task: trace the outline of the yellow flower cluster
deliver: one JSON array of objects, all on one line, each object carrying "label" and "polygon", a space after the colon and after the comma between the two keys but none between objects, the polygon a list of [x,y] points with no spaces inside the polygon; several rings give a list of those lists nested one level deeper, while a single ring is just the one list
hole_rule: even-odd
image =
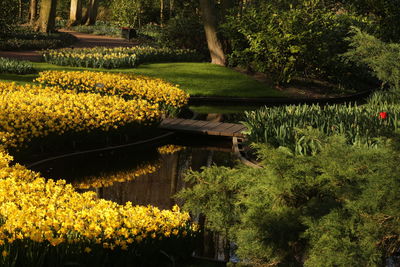
[{"label": "yellow flower cluster", "polygon": [[144,164],[133,170],[127,171],[121,171],[111,174],[98,175],[91,177],[85,177],[84,179],[72,182],[73,187],[78,189],[101,188],[112,186],[114,183],[131,181],[140,176],[153,173],[157,171],[160,167],[160,164],[155,164],[147,163],[149,164]]},{"label": "yellow flower cluster", "polygon": [[126,98],[132,98],[145,99],[153,103],[170,106],[174,108],[180,108],[187,104],[189,95],[177,87],[160,79],[134,75],[83,71],[85,72],[74,71],[70,72],[62,71],[46,71],[40,73],[36,81],[43,84],[54,86],[58,86],[64,89],[72,89],[81,92],[88,92],[109,95],[117,95]]},{"label": "yellow flower cluster", "polygon": [[[101,246],[105,249],[116,249],[127,250],[134,249],[135,245],[144,242],[149,242],[153,244],[159,240],[167,239],[173,237],[178,238],[194,236],[197,231],[197,225],[190,223],[189,213],[182,213],[177,206],[170,210],[163,210],[150,206],[134,206],[129,202],[124,205],[119,205],[111,201],[96,198],[95,192],[77,193],[71,184],[67,184],[64,180],[55,181],[42,179],[39,174],[29,170],[19,164],[10,165],[12,158],[0,145],[0,248],[3,257],[7,257],[14,244],[22,244],[15,241],[25,241],[23,251],[31,250],[29,242],[54,246],[62,245],[58,253],[64,253],[81,248],[84,252],[91,253],[91,246]],[[32,249],[38,248],[32,243]]]},{"label": "yellow flower cluster", "polygon": [[186,147],[177,145],[169,144],[170,145],[165,145],[160,147],[157,149],[160,154],[173,154],[185,149],[185,148]]},{"label": "yellow flower cluster", "polygon": [[185,236],[192,233],[193,227],[189,222],[189,214],[180,212],[178,206],[170,210],[160,210],[154,207],[133,206],[129,202],[124,205],[119,205],[113,202],[96,198],[94,192],[77,193],[71,185],[67,184],[62,180],[56,182],[52,180],[47,181],[43,178],[37,178],[28,183],[29,177],[25,177],[26,180],[9,176],[0,178],[0,217],[2,221],[0,228],[0,245],[11,244],[16,240],[28,240],[40,243],[47,242],[53,246],[62,244],[71,245],[80,243],[89,244],[99,244],[108,249],[120,248],[126,250],[138,243],[149,239],[158,240],[172,236]]},{"label": "yellow flower cluster", "polygon": [[46,136],[52,133],[59,134],[63,134],[67,132],[89,132],[93,130],[100,130],[107,131],[112,128],[117,128],[124,125],[133,123],[146,125],[160,120],[161,115],[158,104],[152,104],[145,100],[139,99],[127,101],[120,97],[116,96],[102,96],[98,94],[90,93],[78,93],[71,91],[62,90],[56,87],[27,86],[18,86],[13,83],[8,83],[0,82],[0,141],[7,145],[16,147],[19,144],[30,141],[33,138]]}]

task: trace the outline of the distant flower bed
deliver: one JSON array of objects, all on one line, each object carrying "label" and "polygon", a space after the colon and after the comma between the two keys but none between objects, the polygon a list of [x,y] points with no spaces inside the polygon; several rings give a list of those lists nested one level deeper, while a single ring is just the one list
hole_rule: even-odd
[{"label": "distant flower bed", "polygon": [[162,110],[168,110],[181,108],[187,104],[189,96],[183,91],[176,86],[164,81],[160,79],[147,77],[124,74],[93,72],[83,71],[85,72],[44,71],[40,73],[36,81],[46,85],[55,86],[65,89],[71,89],[77,92],[84,92],[97,93],[103,95],[117,95],[127,99],[144,99],[154,104],[159,104]]},{"label": "distant flower bed", "polygon": [[100,47],[90,48],[70,49],[48,50],[42,53],[43,57],[45,61],[56,65],[82,67],[101,68],[113,68],[134,67],[141,63],[160,62],[173,62],[200,61],[202,58],[196,51],[192,50],[180,49],[158,48],[147,46],[138,46],[136,47],[124,47],[110,48]]},{"label": "distant flower bed", "polygon": [[30,62],[26,61],[21,61],[5,58],[0,57],[0,73],[24,74],[34,73],[35,71],[32,64]]}]

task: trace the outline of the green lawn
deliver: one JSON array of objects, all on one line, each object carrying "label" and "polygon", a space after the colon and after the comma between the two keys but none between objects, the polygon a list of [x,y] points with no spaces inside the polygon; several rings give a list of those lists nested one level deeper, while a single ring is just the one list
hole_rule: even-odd
[{"label": "green lawn", "polygon": [[[170,63],[142,64],[136,68],[107,70],[105,69],[95,69],[58,66],[46,63],[33,63],[35,69],[39,71],[48,70],[87,70],[98,71],[117,72],[132,73],[161,78],[175,84],[179,84],[181,88],[193,96],[225,96],[248,97],[284,97],[283,93],[280,92],[265,84],[259,82],[243,74],[227,68],[207,63]],[[31,82],[37,75],[33,74],[27,75],[0,74],[0,80],[13,81],[20,83],[24,83]]]}]

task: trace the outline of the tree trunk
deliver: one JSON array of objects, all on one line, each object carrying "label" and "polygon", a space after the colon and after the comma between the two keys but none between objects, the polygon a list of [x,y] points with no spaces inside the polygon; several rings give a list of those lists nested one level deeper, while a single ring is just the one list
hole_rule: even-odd
[{"label": "tree trunk", "polygon": [[99,1],[97,0],[88,0],[88,2],[86,14],[85,16],[86,20],[84,20],[86,26],[87,25],[94,25],[96,21],[97,13],[98,9],[98,5]]},{"label": "tree trunk", "polygon": [[23,9],[23,5],[22,0],[19,0],[19,10],[18,14],[20,22],[22,22]]},{"label": "tree trunk", "polygon": [[163,26],[164,18],[164,0],[160,0],[160,25]]},{"label": "tree trunk", "polygon": [[40,12],[40,16],[36,26],[36,30],[43,32],[50,33],[48,32],[54,31],[55,27],[55,22],[56,8],[57,0],[41,0]]},{"label": "tree trunk", "polygon": [[37,0],[30,0],[30,4],[29,17],[29,23],[32,27],[34,25],[37,18]]},{"label": "tree trunk", "polygon": [[215,0],[200,0],[200,5],[203,21],[206,37],[208,48],[210,52],[211,59],[211,63],[224,66],[226,65],[226,59],[220,39],[218,38],[217,31],[218,22],[217,21],[217,11],[215,5]]},{"label": "tree trunk", "polygon": [[68,26],[74,26],[80,24],[82,20],[82,1],[80,0],[71,0],[70,11],[70,18],[69,16]]},{"label": "tree trunk", "polygon": [[169,19],[171,19],[173,15],[174,7],[174,0],[170,0],[169,3]]}]

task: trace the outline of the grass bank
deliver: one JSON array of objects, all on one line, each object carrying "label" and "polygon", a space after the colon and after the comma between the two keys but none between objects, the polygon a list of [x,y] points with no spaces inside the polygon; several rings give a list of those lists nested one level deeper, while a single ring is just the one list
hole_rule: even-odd
[{"label": "grass bank", "polygon": [[[207,63],[162,63],[142,64],[136,68],[120,69],[96,69],[76,67],[59,66],[46,63],[33,63],[34,67],[38,72],[46,70],[86,70],[110,72],[117,72],[130,73],[160,78],[178,85],[184,90],[192,96],[215,96],[238,97],[284,97],[283,93],[276,90],[270,86],[259,82],[243,74],[227,68]],[[12,74],[0,74],[0,80],[7,81],[13,81],[19,83],[31,83],[33,79],[37,77],[37,74],[20,75]]]}]

